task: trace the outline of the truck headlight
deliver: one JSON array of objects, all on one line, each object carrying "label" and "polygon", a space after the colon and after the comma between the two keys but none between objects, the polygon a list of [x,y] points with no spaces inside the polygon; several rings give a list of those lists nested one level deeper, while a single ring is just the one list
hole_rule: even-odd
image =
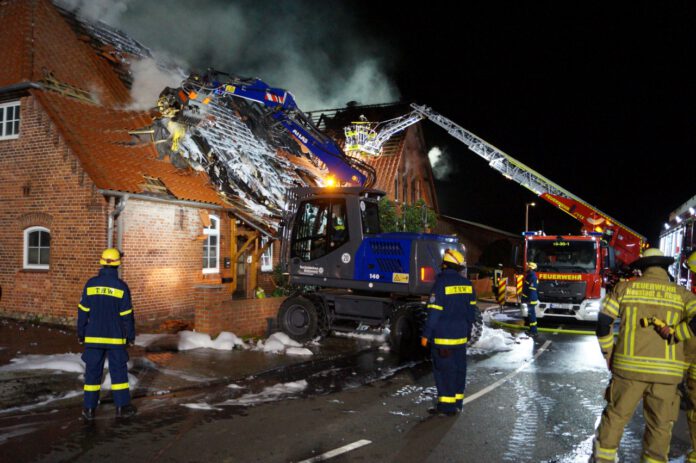
[{"label": "truck headlight", "polygon": [[591,313],[599,312],[600,308],[600,302],[601,301],[597,300],[596,301],[592,301],[588,302],[585,308],[586,312],[593,312]]}]

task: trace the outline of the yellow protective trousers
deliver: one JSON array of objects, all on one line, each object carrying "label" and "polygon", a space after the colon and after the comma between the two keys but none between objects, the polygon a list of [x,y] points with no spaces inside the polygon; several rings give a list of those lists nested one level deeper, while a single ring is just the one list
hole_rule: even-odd
[{"label": "yellow protective trousers", "polygon": [[627,379],[614,375],[607,390],[607,405],[602,415],[601,422],[597,431],[594,453],[595,462],[614,462],[618,447],[626,425],[632,417],[639,402],[643,399],[643,412],[645,423],[645,429],[643,437],[643,453],[641,461],[656,462],[667,462],[673,424],[678,416],[680,402],[676,384],[665,384],[639,381]]}]

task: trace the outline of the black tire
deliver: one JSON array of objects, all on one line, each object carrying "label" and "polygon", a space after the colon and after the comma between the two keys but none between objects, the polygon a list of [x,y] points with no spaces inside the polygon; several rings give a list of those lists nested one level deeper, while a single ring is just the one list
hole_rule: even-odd
[{"label": "black tire", "polygon": [[400,355],[411,356],[418,353],[423,350],[420,346],[420,340],[422,329],[422,325],[413,307],[402,307],[393,311],[390,320],[390,344],[392,351]]},{"label": "black tire", "polygon": [[301,342],[306,342],[311,340],[317,335],[318,323],[317,308],[311,301],[303,297],[296,296],[286,299],[279,308],[277,319],[280,330],[296,341]]},{"label": "black tire", "polygon": [[468,342],[468,346],[474,346],[480,338],[482,334],[483,328],[483,319],[481,311],[477,308],[475,312],[475,319],[473,325],[472,323],[471,331]]}]

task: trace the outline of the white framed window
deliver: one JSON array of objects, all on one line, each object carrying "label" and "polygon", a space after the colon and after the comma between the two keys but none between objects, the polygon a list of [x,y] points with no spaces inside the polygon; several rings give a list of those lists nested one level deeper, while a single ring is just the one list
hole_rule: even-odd
[{"label": "white framed window", "polygon": [[[261,258],[261,272],[269,272],[273,270],[273,243],[271,243],[267,249],[262,253]],[[261,245],[262,247],[267,243],[269,239],[266,235],[261,238]]]},{"label": "white framed window", "polygon": [[49,229],[39,226],[27,228],[24,232],[24,238],[23,267],[26,269],[41,269],[45,270],[49,269],[50,257],[50,242],[51,238]]},{"label": "white framed window", "polygon": [[19,137],[20,107],[19,101],[12,101],[14,102],[0,103],[0,140],[7,139],[14,139]]},{"label": "white framed window", "polygon": [[219,273],[220,232],[220,221],[218,217],[210,214],[210,226],[204,228],[204,233],[207,237],[203,245],[203,274]]}]

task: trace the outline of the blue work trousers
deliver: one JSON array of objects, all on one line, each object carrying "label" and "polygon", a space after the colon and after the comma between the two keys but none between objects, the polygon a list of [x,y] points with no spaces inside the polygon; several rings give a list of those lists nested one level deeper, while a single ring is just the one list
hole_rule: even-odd
[{"label": "blue work trousers", "polygon": [[438,394],[437,410],[444,412],[450,412],[462,409],[462,402],[464,398],[464,393],[466,381],[466,346],[454,348],[443,348],[433,346],[431,349],[431,355],[433,366],[433,372]]},{"label": "blue work trousers", "polygon": [[128,381],[128,375],[127,364],[129,357],[126,349],[122,348],[112,349],[90,348],[86,348],[81,358],[85,363],[84,408],[96,408],[98,404],[105,360],[108,354],[109,365],[109,369],[112,385],[112,393],[114,404],[118,407],[126,405],[130,403],[130,395]]}]

